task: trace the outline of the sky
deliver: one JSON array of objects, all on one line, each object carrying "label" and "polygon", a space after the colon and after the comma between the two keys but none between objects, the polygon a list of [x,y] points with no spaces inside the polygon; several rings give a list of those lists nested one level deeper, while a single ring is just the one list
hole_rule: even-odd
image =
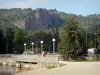
[{"label": "sky", "polygon": [[40,8],[53,9],[57,9],[58,11],[67,12],[65,13],[70,13],[78,15],[82,15],[85,16],[91,14],[100,14],[100,0],[0,0],[0,9],[3,8],[9,9],[10,8],[30,8],[35,9]]}]

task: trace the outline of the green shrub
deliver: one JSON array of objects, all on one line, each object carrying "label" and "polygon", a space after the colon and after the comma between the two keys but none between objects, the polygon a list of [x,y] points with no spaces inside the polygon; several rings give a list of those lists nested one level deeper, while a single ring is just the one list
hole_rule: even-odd
[{"label": "green shrub", "polygon": [[48,68],[46,69],[56,68],[58,66],[54,65],[50,66],[52,65],[50,65],[46,67]]}]

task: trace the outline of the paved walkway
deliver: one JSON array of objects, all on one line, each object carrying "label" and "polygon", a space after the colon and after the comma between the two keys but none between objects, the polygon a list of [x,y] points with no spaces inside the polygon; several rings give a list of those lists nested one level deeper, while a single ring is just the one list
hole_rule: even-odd
[{"label": "paved walkway", "polygon": [[45,69],[43,68],[34,70],[34,69],[27,72],[23,72],[15,75],[100,75],[100,62],[65,62],[68,64],[65,66],[52,69]]}]

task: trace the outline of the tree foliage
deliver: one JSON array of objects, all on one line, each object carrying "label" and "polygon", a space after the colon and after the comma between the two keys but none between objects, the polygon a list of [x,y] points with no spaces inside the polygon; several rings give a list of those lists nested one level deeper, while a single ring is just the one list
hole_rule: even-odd
[{"label": "tree foliage", "polygon": [[[27,50],[30,49],[31,49],[31,43],[34,42],[34,48],[36,48],[36,43],[37,45],[37,47],[40,48],[40,42],[42,39],[44,43],[43,44],[44,47],[43,48],[44,51],[47,51],[52,52],[52,38],[55,38],[56,40],[56,48],[54,49],[57,49],[57,45],[59,37],[58,38],[58,33],[57,29],[53,29],[53,32],[52,29],[46,30],[48,29],[42,29],[37,31],[32,30],[34,31],[30,30],[29,31],[21,30],[17,30],[14,35],[14,40],[13,41],[15,46],[15,50],[16,50],[21,53],[24,51],[24,47],[23,44],[26,43],[27,43]],[[55,34],[52,34],[53,33]]]},{"label": "tree foliage", "polygon": [[[63,22],[64,24],[66,20],[67,22],[63,28],[52,28],[54,26],[50,26],[52,27],[47,29],[36,30],[38,31],[32,30],[27,31],[23,30],[18,30],[18,29],[14,24],[18,25],[19,26],[20,24],[16,22],[24,21],[28,16],[34,14],[35,10],[33,10],[30,8],[25,9],[18,8],[14,8],[10,9],[0,9],[0,30],[2,31],[1,36],[3,39],[0,40],[4,42],[4,44],[0,44],[5,46],[3,48],[4,51],[6,47],[5,44],[6,43],[8,43],[10,48],[9,47],[10,52],[12,52],[12,48],[10,47],[14,47],[12,45],[16,46],[15,47],[14,50],[16,50],[21,53],[24,49],[23,43],[26,42],[28,48],[31,48],[31,42],[34,42],[35,44],[34,46],[36,46],[36,42],[38,43],[38,49],[40,46],[40,41],[43,40],[44,42],[45,50],[52,52],[52,38],[55,38],[56,40],[56,52],[57,50],[57,45],[59,41],[59,36],[60,38],[60,42],[58,46],[59,46],[58,48],[60,53],[63,54],[64,57],[69,58],[70,55],[73,59],[73,57],[78,55],[80,52],[81,51],[80,48],[81,47],[85,48],[86,44],[86,32],[84,28],[86,26],[88,27],[87,32],[87,36],[88,48],[94,47],[95,37],[94,33],[97,33],[96,44],[96,45],[99,51],[100,49],[100,14],[93,14],[85,16],[79,15],[71,14],[67,14],[63,12],[60,12],[56,11],[56,12],[61,18],[61,19],[65,21]],[[78,24],[79,23],[82,27],[83,25],[83,28],[79,29]],[[68,19],[70,15],[74,16],[74,20],[73,18]],[[56,21],[55,19],[54,23],[54,25]],[[5,39],[5,42],[2,40]],[[77,22],[75,21],[76,19],[77,21]],[[55,25],[56,26],[60,24]],[[14,42],[14,44],[12,43]],[[12,41],[13,39],[13,42]]]},{"label": "tree foliage", "polygon": [[80,40],[79,42],[80,38],[79,39],[80,35],[78,26],[78,22],[74,20],[76,19],[72,18],[74,17],[70,17],[66,24],[65,24],[63,28],[63,32],[61,33],[60,40],[61,40],[59,44],[59,50],[62,55],[64,59],[69,59],[69,57],[72,58],[77,58],[77,55],[81,52],[80,45]]},{"label": "tree foliage", "polygon": [[14,40],[13,41],[15,45],[15,47],[18,51],[16,52],[21,53],[24,51],[24,47],[23,47],[25,42],[26,42],[25,32],[23,30],[19,30],[15,32],[17,33],[14,34]]},{"label": "tree foliage", "polygon": [[94,41],[92,40],[91,39],[88,43],[88,47],[90,48],[94,48]]}]

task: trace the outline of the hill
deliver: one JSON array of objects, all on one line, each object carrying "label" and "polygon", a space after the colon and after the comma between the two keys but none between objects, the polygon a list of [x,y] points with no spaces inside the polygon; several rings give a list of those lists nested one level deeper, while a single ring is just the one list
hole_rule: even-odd
[{"label": "hill", "polygon": [[46,9],[40,8],[33,10],[30,8],[25,9],[17,8],[14,8],[10,9],[0,9],[0,26],[2,30],[2,27],[6,27],[10,28],[8,27],[12,28],[10,27],[15,28],[20,28],[28,30],[38,30],[42,28],[58,28],[62,26],[68,19],[69,16],[72,15],[73,15],[78,22],[82,25],[88,26],[92,32],[95,32],[95,30],[98,30],[100,26],[100,14],[92,14],[85,16],[72,14],[68,14],[63,12],[57,11],[56,9],[52,9],[48,10]]}]

